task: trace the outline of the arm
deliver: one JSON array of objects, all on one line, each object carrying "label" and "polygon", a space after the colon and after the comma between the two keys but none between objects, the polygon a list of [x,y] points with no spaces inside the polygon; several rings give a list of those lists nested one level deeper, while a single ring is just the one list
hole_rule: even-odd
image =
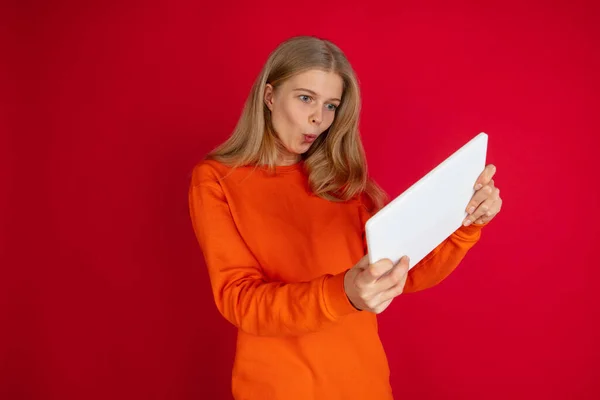
[{"label": "arm", "polygon": [[[468,250],[474,246],[480,238],[481,230],[486,224],[473,224],[469,226],[462,226],[454,232],[416,265],[409,270],[403,293],[415,292],[429,288],[439,283],[453,272],[465,256]],[[372,204],[364,194],[361,198],[361,206],[360,210],[361,218],[361,222],[363,227],[368,219],[377,212],[373,208]],[[365,254],[368,250],[365,236],[363,231],[363,243]]]},{"label": "arm", "polygon": [[189,192],[190,215],[196,236],[203,253],[208,270],[214,298],[218,309],[225,318],[241,330],[256,335],[296,335],[316,331],[346,315],[357,311],[349,301],[344,290],[344,273],[336,275],[325,275],[308,282],[294,283],[270,282],[240,235],[232,217],[226,197],[215,173],[210,166],[203,164],[194,170]]},{"label": "arm", "polygon": [[485,225],[471,225],[466,227],[462,226],[453,233],[409,271],[406,283],[404,289],[404,293],[415,292],[429,288],[439,283],[453,272],[465,256],[469,249],[473,247],[479,239],[481,234],[481,228]]}]

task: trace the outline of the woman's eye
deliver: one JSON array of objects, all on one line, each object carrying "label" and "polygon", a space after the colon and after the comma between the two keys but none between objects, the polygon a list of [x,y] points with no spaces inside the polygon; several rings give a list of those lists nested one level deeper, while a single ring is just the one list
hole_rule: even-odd
[{"label": "woman's eye", "polygon": [[328,104],[327,107],[329,111],[335,111],[337,108],[337,106],[333,104]]},{"label": "woman's eye", "polygon": [[298,97],[302,100],[300,101],[306,102],[310,101],[311,97],[306,95],[302,95]]}]

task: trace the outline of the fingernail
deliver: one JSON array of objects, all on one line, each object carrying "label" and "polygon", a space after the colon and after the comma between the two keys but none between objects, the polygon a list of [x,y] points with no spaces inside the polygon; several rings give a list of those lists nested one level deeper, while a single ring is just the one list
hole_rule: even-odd
[{"label": "fingernail", "polygon": [[464,224],[464,226],[468,226],[470,225],[472,221],[469,219],[467,219]]},{"label": "fingernail", "polygon": [[482,185],[483,184],[478,184],[475,186],[475,190],[477,190],[481,189]]},{"label": "fingernail", "polygon": [[469,207],[468,213],[471,214],[475,211],[475,207],[471,207],[470,209]]}]

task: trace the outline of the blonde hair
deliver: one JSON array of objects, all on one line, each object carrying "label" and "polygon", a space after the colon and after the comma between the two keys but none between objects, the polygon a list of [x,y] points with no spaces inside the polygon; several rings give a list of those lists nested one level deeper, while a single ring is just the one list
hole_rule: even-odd
[{"label": "blonde hair", "polygon": [[345,55],[336,45],[329,41],[309,36],[297,36],[282,42],[270,55],[261,72],[255,81],[245,104],[239,120],[231,136],[223,143],[205,157],[235,168],[248,165],[265,166],[274,171],[282,144],[273,129],[271,121],[271,112],[264,102],[265,87],[268,82],[275,88],[290,77],[308,70],[317,69],[338,74],[343,80],[343,94],[332,125],[316,139],[310,148],[302,157],[308,175],[309,185],[315,195],[331,201],[346,201],[358,195],[365,194],[368,210],[377,212],[387,201],[387,194],[368,176],[366,159],[358,128],[360,108],[360,91],[355,73]]}]

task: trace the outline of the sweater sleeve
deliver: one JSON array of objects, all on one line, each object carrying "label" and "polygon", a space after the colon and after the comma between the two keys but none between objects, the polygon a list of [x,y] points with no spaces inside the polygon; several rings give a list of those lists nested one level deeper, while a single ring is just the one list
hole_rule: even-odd
[{"label": "sweater sleeve", "polygon": [[404,289],[404,293],[415,292],[429,288],[439,283],[453,272],[465,256],[469,249],[475,245],[480,237],[482,227],[487,224],[473,224],[467,227],[462,226],[454,232],[409,271],[407,280]]},{"label": "sweater sleeve", "polygon": [[189,190],[189,207],[193,228],[204,257],[208,271],[214,299],[219,312],[229,321],[241,330],[251,334],[267,336],[296,335],[317,331],[348,314],[358,312],[349,301],[344,290],[344,273],[333,275],[324,275],[311,281],[296,283],[287,283],[271,281],[266,277],[256,259],[240,235],[231,213],[226,197],[215,171],[207,164],[201,164],[194,169]]},{"label": "sweater sleeve", "polygon": [[[410,269],[404,289],[404,293],[415,292],[429,288],[439,283],[451,274],[460,263],[467,253],[478,241],[481,235],[481,229],[488,224],[473,224],[467,227],[461,226],[427,255],[416,265]],[[361,199],[362,206],[361,209],[361,221],[364,231],[364,225],[368,219],[375,214],[371,204],[364,195]],[[363,244],[365,251],[365,255],[368,250],[365,236],[363,231]]]}]

